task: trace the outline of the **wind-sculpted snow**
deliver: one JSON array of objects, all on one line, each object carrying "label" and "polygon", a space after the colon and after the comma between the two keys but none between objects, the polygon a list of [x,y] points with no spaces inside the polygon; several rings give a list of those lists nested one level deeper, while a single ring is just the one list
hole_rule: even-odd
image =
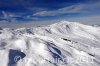
[{"label": "wind-sculpted snow", "polygon": [[43,27],[24,28],[14,29],[4,28],[0,29],[0,66],[100,66],[100,28],[92,26],[80,24],[80,23],[64,21],[62,21],[57,23]]}]

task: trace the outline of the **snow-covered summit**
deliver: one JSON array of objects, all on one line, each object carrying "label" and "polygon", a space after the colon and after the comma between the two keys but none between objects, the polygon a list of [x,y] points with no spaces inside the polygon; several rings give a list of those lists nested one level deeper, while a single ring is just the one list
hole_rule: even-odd
[{"label": "snow-covered summit", "polygon": [[[43,27],[39,27],[35,28],[36,27],[29,28],[25,28],[13,29],[5,28],[1,30],[0,31],[0,65],[3,66],[100,66],[100,30],[99,28],[87,25],[85,25],[75,22],[62,21],[57,23]],[[59,60],[60,62],[56,61]]]}]

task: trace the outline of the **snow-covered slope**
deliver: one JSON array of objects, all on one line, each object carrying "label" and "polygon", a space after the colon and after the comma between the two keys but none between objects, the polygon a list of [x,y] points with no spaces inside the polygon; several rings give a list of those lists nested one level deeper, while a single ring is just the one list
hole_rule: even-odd
[{"label": "snow-covered slope", "polygon": [[45,26],[47,27],[28,28],[12,29],[5,28],[0,30],[0,66],[100,66],[100,30],[99,28],[87,25],[80,24],[80,23],[64,21],[62,21],[51,25]]}]

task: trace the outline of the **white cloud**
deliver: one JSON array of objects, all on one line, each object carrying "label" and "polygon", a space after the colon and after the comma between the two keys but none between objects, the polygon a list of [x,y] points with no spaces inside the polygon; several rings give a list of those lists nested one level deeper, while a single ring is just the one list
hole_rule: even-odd
[{"label": "white cloud", "polygon": [[87,4],[89,3],[83,4],[77,4],[69,6],[63,8],[57,9],[59,10],[47,11],[41,11],[34,14],[32,15],[37,16],[54,16],[60,14],[73,13],[89,13],[93,12],[98,9],[100,9],[100,2],[95,2],[97,3],[93,3]]},{"label": "white cloud", "polygon": [[65,18],[63,19],[70,21],[78,22],[91,25],[95,24],[99,25],[97,24],[100,24],[100,15],[94,15],[92,16],[86,16],[82,17],[70,18],[69,19]]}]

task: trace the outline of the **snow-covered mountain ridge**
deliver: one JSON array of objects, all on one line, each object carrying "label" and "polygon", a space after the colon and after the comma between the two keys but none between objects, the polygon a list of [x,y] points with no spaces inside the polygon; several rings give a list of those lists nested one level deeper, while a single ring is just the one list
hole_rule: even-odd
[{"label": "snow-covered mountain ridge", "polygon": [[[13,29],[5,28],[0,30],[0,65],[3,66],[100,66],[100,30],[99,28],[87,25],[85,25],[75,22],[62,21],[51,25],[49,25],[45,27],[29,28],[25,28]],[[57,61],[58,62],[53,62],[52,59],[55,61],[59,59],[60,63]],[[41,63],[41,61],[43,61],[46,63]]]}]

